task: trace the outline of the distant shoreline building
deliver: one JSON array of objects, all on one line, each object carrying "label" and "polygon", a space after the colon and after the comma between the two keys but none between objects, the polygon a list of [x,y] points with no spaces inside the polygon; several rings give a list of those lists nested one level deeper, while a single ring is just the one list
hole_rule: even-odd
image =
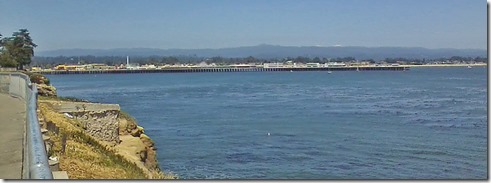
[{"label": "distant shoreline building", "polygon": [[139,69],[139,65],[137,64],[130,64],[130,61],[129,56],[127,56],[126,69],[130,70],[134,70]]},{"label": "distant shoreline building", "polygon": [[283,63],[279,63],[278,62],[274,63],[264,63],[263,66],[265,68],[278,68],[283,67]]}]

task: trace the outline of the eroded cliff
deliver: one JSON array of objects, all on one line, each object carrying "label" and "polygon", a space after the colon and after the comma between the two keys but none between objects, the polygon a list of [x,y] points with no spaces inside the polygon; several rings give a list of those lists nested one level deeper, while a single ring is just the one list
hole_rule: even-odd
[{"label": "eroded cliff", "polygon": [[170,174],[164,174],[159,168],[156,156],[156,148],[151,138],[144,133],[144,128],[137,125],[136,120],[127,114],[120,111],[119,105],[115,104],[103,104],[84,102],[63,101],[57,98],[51,97],[39,97],[39,116],[46,128],[48,123],[54,125],[58,128],[58,132],[49,132],[51,144],[49,155],[58,158],[60,163],[60,168],[67,172],[70,178],[95,179],[113,178],[118,179],[126,178],[131,179],[138,179],[149,178],[156,179],[165,178],[172,179],[177,177]]}]

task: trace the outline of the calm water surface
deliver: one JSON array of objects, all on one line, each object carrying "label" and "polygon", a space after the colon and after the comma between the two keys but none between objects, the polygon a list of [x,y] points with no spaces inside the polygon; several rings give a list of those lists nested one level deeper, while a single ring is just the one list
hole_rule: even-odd
[{"label": "calm water surface", "polygon": [[163,170],[173,172],[183,179],[403,179],[487,179],[487,83],[485,67],[468,68],[417,68],[404,72],[382,71],[352,72],[279,72],[237,73],[181,73],[135,74],[63,75],[49,75],[60,96],[70,96],[87,99],[94,102],[117,103],[137,119],[140,125],[145,127],[145,131],[155,142],[158,149],[158,159]]}]

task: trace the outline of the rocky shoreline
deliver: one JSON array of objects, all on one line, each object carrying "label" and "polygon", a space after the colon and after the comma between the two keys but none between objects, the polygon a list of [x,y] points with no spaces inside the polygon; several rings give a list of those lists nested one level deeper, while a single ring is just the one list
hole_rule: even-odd
[{"label": "rocky shoreline", "polygon": [[[67,133],[71,133],[75,131],[80,131],[91,138],[102,147],[102,151],[110,152],[108,156],[114,156],[121,157],[122,161],[128,161],[142,171],[146,178],[151,179],[177,179],[174,175],[164,173],[160,170],[156,155],[157,150],[152,139],[144,133],[144,128],[138,125],[135,119],[125,112],[121,111],[118,104],[106,104],[94,103],[78,100],[65,98],[56,96],[56,88],[48,84],[42,83],[38,83],[38,102],[40,109],[38,115],[43,121],[53,123],[57,125],[61,128],[65,126],[72,126],[74,130],[63,129]],[[89,170],[70,172],[70,168],[78,165],[63,164],[64,156],[73,163],[74,156],[67,156],[59,151],[55,151],[59,148],[54,147],[50,155],[59,157],[60,164],[60,168],[65,168],[69,177],[102,179],[107,178],[118,178],[118,176],[111,176],[105,177],[101,174],[102,177],[79,175],[91,171]],[[131,179],[139,179],[143,177],[137,176],[126,176],[123,177]],[[61,142],[53,142],[54,146],[59,143],[65,146],[69,143],[64,144]],[[57,134],[51,134],[53,139],[58,139]],[[66,149],[66,147],[60,147],[60,149]],[[86,174],[98,174],[94,172]],[[128,168],[130,172],[133,168]],[[97,161],[92,162],[97,164]],[[89,143],[88,145],[94,145]],[[128,164],[123,162],[122,164]]]}]

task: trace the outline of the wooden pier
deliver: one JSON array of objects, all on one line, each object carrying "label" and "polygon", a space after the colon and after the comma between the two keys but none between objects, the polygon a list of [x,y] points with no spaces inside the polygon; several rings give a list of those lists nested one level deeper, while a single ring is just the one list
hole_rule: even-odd
[{"label": "wooden pier", "polygon": [[47,74],[112,74],[147,73],[184,73],[207,72],[273,72],[284,71],[288,72],[307,71],[402,71],[409,70],[409,67],[397,66],[388,66],[384,67],[378,66],[371,67],[291,67],[273,68],[251,67],[244,68],[224,67],[194,67],[172,68],[150,69],[146,69],[128,70],[124,69],[102,70],[54,70],[32,71],[36,73]]}]

